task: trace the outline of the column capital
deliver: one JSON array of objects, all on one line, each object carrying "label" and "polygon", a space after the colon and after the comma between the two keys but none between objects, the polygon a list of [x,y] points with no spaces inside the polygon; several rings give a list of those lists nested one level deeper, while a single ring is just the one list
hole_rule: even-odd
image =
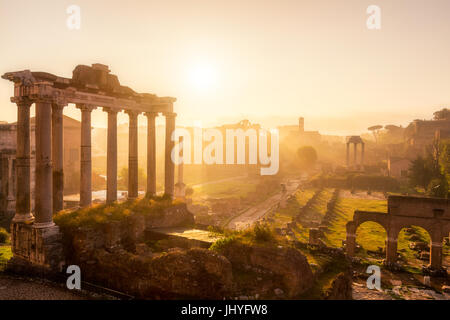
[{"label": "column capital", "polygon": [[159,114],[158,112],[145,112],[144,115],[149,118],[155,118],[160,115]]},{"label": "column capital", "polygon": [[103,107],[103,111],[108,113],[109,114],[114,114],[114,115],[121,111],[120,109],[108,107]]},{"label": "column capital", "polygon": [[172,112],[166,112],[162,114],[167,118],[174,118],[178,115],[176,113]]},{"label": "column capital", "polygon": [[86,111],[90,112],[98,107],[95,106],[90,104],[76,104],[76,108],[80,109],[82,111]]},{"label": "column capital", "polygon": [[62,111],[67,105],[67,104],[55,102],[53,102],[52,105],[52,110],[55,111]]},{"label": "column capital", "polygon": [[136,118],[139,114],[143,113],[141,111],[133,110],[125,110],[125,114],[126,113],[128,114],[130,118]]},{"label": "column capital", "polygon": [[33,105],[33,100],[32,100],[27,97],[12,97],[11,100],[11,102],[16,104],[19,107],[31,107],[32,103]]}]

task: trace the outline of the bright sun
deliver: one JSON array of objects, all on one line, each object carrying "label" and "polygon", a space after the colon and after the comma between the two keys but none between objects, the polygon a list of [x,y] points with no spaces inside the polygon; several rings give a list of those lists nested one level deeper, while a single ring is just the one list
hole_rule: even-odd
[{"label": "bright sun", "polygon": [[217,74],[216,70],[212,65],[204,64],[199,64],[192,67],[189,71],[189,81],[196,89],[204,91],[211,89],[216,83],[217,79]]}]

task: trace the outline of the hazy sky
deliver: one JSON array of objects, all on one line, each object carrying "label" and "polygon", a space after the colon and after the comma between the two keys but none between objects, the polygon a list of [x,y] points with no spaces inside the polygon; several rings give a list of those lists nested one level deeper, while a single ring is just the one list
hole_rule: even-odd
[{"label": "hazy sky", "polygon": [[[215,124],[222,120],[233,121],[244,117],[270,125],[295,123],[298,116],[306,117],[306,128],[329,132],[359,132],[373,124],[405,124],[414,118],[430,118],[437,107],[450,106],[450,0],[361,0],[259,1],[127,0],[52,0],[0,0],[0,73],[26,69],[49,72],[70,78],[76,64],[106,63],[120,81],[138,91],[177,97],[176,110],[179,124],[192,125],[195,120],[201,120],[204,125]],[[9,101],[13,88],[12,83],[0,79],[1,120],[16,121],[16,108]],[[81,7],[81,30],[69,30],[66,25],[68,6],[73,4]],[[368,5],[381,6],[381,30],[369,30],[366,26]],[[106,126],[106,114],[95,110],[93,117],[94,125]],[[79,111],[73,107],[65,110],[65,114],[79,119]],[[128,116],[122,115],[118,121],[126,121]]]}]

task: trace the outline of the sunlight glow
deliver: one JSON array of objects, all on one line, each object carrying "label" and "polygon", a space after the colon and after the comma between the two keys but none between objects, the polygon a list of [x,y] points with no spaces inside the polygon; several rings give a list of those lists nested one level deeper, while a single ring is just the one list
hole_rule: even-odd
[{"label": "sunlight glow", "polygon": [[209,90],[213,88],[217,81],[217,71],[212,65],[206,64],[198,64],[194,66],[189,70],[189,83],[193,86],[198,90],[205,91]]}]

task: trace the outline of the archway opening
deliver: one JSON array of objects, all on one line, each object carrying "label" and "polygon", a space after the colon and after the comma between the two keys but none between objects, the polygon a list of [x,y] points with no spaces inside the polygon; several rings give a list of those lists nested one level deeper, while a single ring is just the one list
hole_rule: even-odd
[{"label": "archway opening", "polygon": [[385,257],[387,233],[383,226],[377,222],[371,221],[366,221],[358,226],[356,232],[356,246],[355,255],[363,258],[370,259],[383,260]]},{"label": "archway opening", "polygon": [[431,237],[427,230],[419,226],[412,225],[407,227],[402,228],[398,234],[397,251],[399,254],[399,260],[404,264],[405,268],[412,272],[421,272],[422,266],[430,264],[430,253]]}]

